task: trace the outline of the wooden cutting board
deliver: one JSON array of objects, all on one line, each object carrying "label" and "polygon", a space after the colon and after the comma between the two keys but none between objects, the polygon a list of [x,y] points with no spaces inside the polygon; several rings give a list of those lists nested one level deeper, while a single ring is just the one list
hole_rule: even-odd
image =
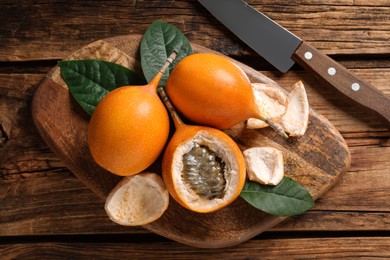
[{"label": "wooden cutting board", "polygon": [[[64,162],[69,169],[88,187],[103,201],[111,190],[121,178],[106,171],[97,165],[91,157],[87,144],[87,130],[89,117],[72,97],[60,75],[59,67],[55,66],[41,82],[34,96],[32,107],[32,113],[37,129],[46,143]],[[307,132],[303,137],[284,140],[269,128],[258,130],[251,130],[245,129],[245,125],[241,124],[225,131],[235,139],[242,149],[257,146],[272,146],[281,150],[284,156],[285,174],[291,177],[309,190],[313,198],[317,199],[331,188],[348,168],[350,163],[350,156],[347,145],[338,131],[322,116],[311,110]],[[169,208],[159,220],[144,226],[148,230],[181,243],[197,247],[213,248],[230,246],[246,241],[281,222],[286,217],[274,217],[257,210],[240,198],[226,208],[213,213],[205,214],[195,213],[181,207],[171,197]],[[142,35],[130,35],[110,38],[97,41],[79,50],[66,59],[82,59],[91,58],[102,59],[118,63],[140,72],[139,57],[139,46]],[[237,62],[248,75],[252,82],[259,82],[268,83],[280,88],[276,83],[258,72],[241,63]],[[215,52],[201,46],[193,44],[194,52]],[[158,161],[150,169],[160,174]]]}]

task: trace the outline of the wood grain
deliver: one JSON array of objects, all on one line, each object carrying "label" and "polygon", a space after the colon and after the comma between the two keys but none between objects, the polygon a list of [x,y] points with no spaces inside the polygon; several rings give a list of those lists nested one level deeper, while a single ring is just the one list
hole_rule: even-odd
[{"label": "wood grain", "polygon": [[[129,233],[148,232],[141,228],[123,228],[113,224],[106,218],[102,202],[96,201],[95,196],[66,169],[64,163],[55,155],[50,150],[38,135],[35,129],[30,127],[32,123],[29,109],[31,98],[39,83],[46,74],[0,74],[0,100],[0,123],[4,131],[4,142],[0,150],[0,188],[2,211],[0,211],[0,234],[10,236],[32,235],[37,234]],[[388,222],[390,205],[385,204],[390,201],[388,173],[390,168],[388,160],[390,156],[389,145],[384,147],[389,132],[380,128],[380,121],[375,122],[376,118],[343,106],[343,99],[328,90],[322,89],[305,72],[293,71],[280,78],[273,72],[262,71],[262,73],[275,80],[288,90],[298,79],[311,83],[306,85],[311,107],[325,115],[345,136],[352,155],[352,162],[349,172],[344,176],[339,184],[317,201],[316,211],[309,212],[302,216],[291,218],[271,230],[293,231],[350,230],[387,230],[390,226]],[[383,91],[390,95],[390,87],[387,83],[390,73],[389,69],[361,69],[353,71],[370,82]],[[13,207],[22,202],[30,207]],[[370,171],[375,168],[375,175]],[[52,209],[46,213],[45,209]],[[80,195],[84,200],[79,200]],[[46,205],[43,210],[41,205]]]},{"label": "wood grain", "polygon": [[[119,179],[98,166],[93,160],[88,149],[86,139],[88,120],[72,98],[59,74],[58,67],[55,67],[41,83],[36,91],[32,105],[34,121],[42,137],[48,144],[63,160],[68,168],[85,184],[103,200]],[[282,151],[284,156],[285,174],[293,178],[306,187],[315,200],[331,188],[341,175],[345,173],[350,163],[350,155],[344,140],[334,127],[324,118],[311,111],[309,126],[304,137],[297,139],[292,139],[286,142],[270,129],[254,130],[249,130],[242,124],[227,131],[240,145],[244,149],[255,146],[273,146]],[[224,247],[243,242],[281,222],[285,218],[269,216],[255,209],[239,198],[231,205],[214,213],[204,214],[198,214],[180,207],[172,198],[169,208],[160,219],[144,226],[149,230],[179,242],[199,247]],[[110,61],[118,61],[118,56],[127,61],[131,61],[126,55],[137,58],[140,35],[110,38],[92,43],[77,51],[69,57],[70,59],[91,58],[104,58]],[[244,69],[252,81],[268,83],[280,88],[275,82],[241,63],[236,63]],[[193,45],[195,52],[212,52],[211,50],[201,46]]]},{"label": "wood grain", "polygon": [[[214,18],[196,1],[124,1],[100,1],[98,5],[93,1],[74,1],[70,4],[61,0],[34,2],[23,0],[17,6],[10,1],[2,1],[0,9],[0,21],[3,25],[0,29],[0,61],[16,61],[61,59],[68,56],[73,50],[78,49],[92,41],[113,36],[139,33],[143,34],[149,24],[157,18],[173,24],[183,31],[191,41],[212,49],[216,46],[221,53],[231,56],[255,55]],[[287,2],[282,0],[274,1],[248,1],[255,7],[303,39],[311,43],[326,54],[385,54],[390,52],[390,32],[387,27],[390,19],[390,6],[386,0],[378,1],[353,1],[348,0],[340,1],[308,1],[296,0]]]},{"label": "wood grain", "polygon": [[[389,259],[389,184],[390,168],[388,163],[390,142],[390,132],[378,117],[357,109],[349,104],[333,90],[326,88],[309,74],[297,67],[286,74],[276,73],[271,66],[244,45],[194,0],[162,1],[157,0],[117,1],[52,1],[2,0],[0,5],[0,157],[0,254],[2,259],[35,259],[44,254],[45,258],[90,259],[89,255],[108,259],[187,258],[202,259],[206,258],[249,259],[305,259],[310,258]],[[173,24],[183,31],[191,41],[221,52],[255,68],[288,89],[298,80],[304,80],[309,98],[310,106],[329,120],[342,134],[350,148],[352,157],[351,167],[338,184],[316,202],[316,208],[303,215],[291,218],[256,238],[232,248],[206,250],[196,249],[160,239],[143,228],[123,228],[113,224],[105,216],[101,201],[69,171],[59,157],[52,153],[32,125],[30,106],[33,94],[38,84],[57,60],[65,58],[73,51],[95,40],[112,36],[143,32],[154,19],[162,19]],[[291,0],[264,0],[260,1],[248,0],[249,3],[333,58],[390,97],[390,58],[390,32],[389,28],[390,2],[386,0]]]},{"label": "wood grain", "polygon": [[81,259],[89,259],[93,258],[112,259],[126,258],[137,259],[158,259],[162,258],[171,259],[248,259],[328,259],[332,258],[349,259],[388,259],[390,255],[388,248],[390,242],[390,238],[382,237],[355,237],[353,238],[305,238],[281,239],[253,240],[241,245],[233,247],[221,249],[194,249],[187,246],[174,244],[171,242],[157,242],[141,243],[125,241],[118,243],[111,243],[107,242],[99,243],[87,242],[83,243],[51,242],[40,242],[32,244],[23,244],[23,243],[0,245],[0,253],[3,259],[33,259],[40,258],[45,259],[49,258],[64,259],[74,258]]},{"label": "wood grain", "polygon": [[[130,233],[147,232],[141,228],[123,228],[113,224],[107,219],[103,210],[103,203],[96,200],[95,196],[66,169],[64,163],[47,148],[34,129],[30,127],[32,122],[28,108],[36,86],[44,75],[40,74],[15,74],[11,75],[0,75],[1,86],[0,92],[3,99],[2,105],[1,122],[9,140],[0,148],[1,170],[0,190],[2,211],[0,211],[0,234],[8,236],[16,236],[40,234]],[[272,229],[285,231],[368,230],[389,230],[389,212],[390,190],[388,177],[390,152],[389,146],[383,148],[383,143],[386,138],[381,136],[378,128],[370,127],[362,121],[356,132],[342,126],[354,123],[345,116],[339,115],[342,108],[327,106],[327,100],[331,95],[322,96],[312,90],[313,85],[306,85],[311,104],[316,109],[331,110],[328,117],[334,124],[338,123],[343,132],[349,136],[346,140],[349,144],[352,157],[351,169],[334,188],[317,201],[316,209],[301,216],[292,218]],[[367,77],[384,91],[388,91],[389,86],[385,82],[389,74],[386,70],[367,69],[356,72]],[[283,86],[287,87],[300,78],[306,80],[308,75],[295,71],[279,81]],[[14,207],[14,205],[30,205],[27,207]]]},{"label": "wood grain", "polygon": [[[319,81],[330,88],[334,87],[342,94],[347,98],[356,103],[355,106],[375,112],[385,120],[390,127],[390,99],[384,94],[352,73],[343,66],[314,48],[309,44],[307,42],[303,41],[293,54],[292,59],[302,66],[306,71],[319,79]],[[306,58],[306,54],[311,54],[310,58]]]},{"label": "wood grain", "polygon": [[[56,170],[25,174],[23,179],[3,180],[0,185],[1,203],[2,210],[0,214],[0,235],[5,236],[60,235],[81,234],[128,234],[149,233],[142,227],[122,227],[111,222],[105,214],[103,202],[96,199],[96,195],[91,191],[67,170]],[[380,180],[385,176],[382,169],[382,175],[371,176],[369,171],[358,176],[365,180],[371,178],[371,183],[362,182],[357,185],[352,186],[357,176],[348,173],[343,177],[341,186],[351,186],[348,191],[342,187],[336,186],[330,191],[317,201],[316,207],[303,215],[292,217],[269,230],[272,231],[307,231],[311,232],[326,231],[390,231],[390,217],[389,206],[380,203],[389,201],[389,181],[375,181],[383,185],[376,184],[377,192],[371,192],[373,181]],[[341,203],[339,197],[343,198]]]}]

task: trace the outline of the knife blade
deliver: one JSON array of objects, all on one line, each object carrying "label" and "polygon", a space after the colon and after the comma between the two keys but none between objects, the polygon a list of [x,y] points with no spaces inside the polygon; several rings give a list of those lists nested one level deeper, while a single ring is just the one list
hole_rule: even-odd
[{"label": "knife blade", "polygon": [[296,63],[328,85],[332,86],[349,98],[366,108],[377,113],[390,123],[390,98],[380,91],[356,76],[343,66],[284,28],[271,19],[242,0],[197,0],[223,24],[244,42],[261,56],[282,72],[286,72]]}]

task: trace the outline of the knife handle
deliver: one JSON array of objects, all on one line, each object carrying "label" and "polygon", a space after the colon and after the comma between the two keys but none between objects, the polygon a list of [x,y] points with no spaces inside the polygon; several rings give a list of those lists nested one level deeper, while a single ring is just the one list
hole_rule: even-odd
[{"label": "knife handle", "polygon": [[359,104],[377,113],[387,120],[390,124],[390,98],[385,95],[381,92],[360,79],[340,64],[307,43],[304,40],[292,56],[293,61],[294,60],[306,70],[312,73],[319,78],[339,90],[343,94]]}]

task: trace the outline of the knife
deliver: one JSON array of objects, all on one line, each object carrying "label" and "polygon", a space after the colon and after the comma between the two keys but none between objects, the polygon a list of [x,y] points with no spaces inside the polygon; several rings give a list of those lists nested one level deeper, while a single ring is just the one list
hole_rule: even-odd
[{"label": "knife", "polygon": [[264,58],[281,72],[286,72],[296,63],[328,85],[335,87],[340,92],[354,101],[366,108],[377,113],[390,123],[390,98],[381,92],[353,74],[347,69],[303,40],[293,34],[262,13],[252,7],[242,0],[197,0],[230,30],[250,47]]}]

